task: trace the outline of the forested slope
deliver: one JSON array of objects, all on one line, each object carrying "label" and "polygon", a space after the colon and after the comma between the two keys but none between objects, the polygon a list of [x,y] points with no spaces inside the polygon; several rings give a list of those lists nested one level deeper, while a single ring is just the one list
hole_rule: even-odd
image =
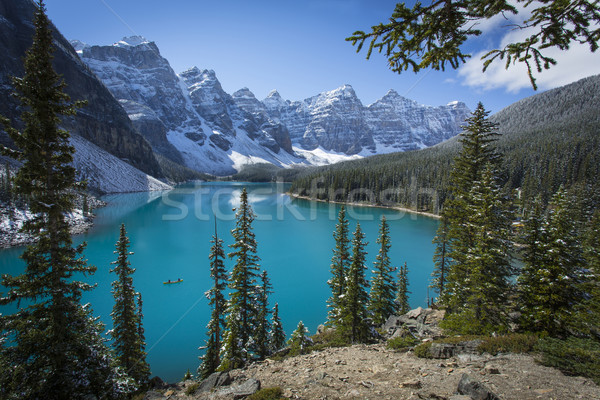
[{"label": "forested slope", "polygon": [[[504,183],[507,189],[521,189],[521,197],[526,200],[539,193],[546,201],[561,185],[598,193],[597,178],[600,174],[600,75],[584,78],[577,82],[524,99],[502,110],[489,118],[498,125],[498,131],[502,134],[497,143],[499,151],[504,155],[503,168]],[[434,147],[418,151],[377,156],[308,170],[296,178],[292,186],[292,191],[298,194],[326,200],[349,201],[363,201],[386,205],[396,204],[422,210],[437,212],[446,197],[449,174],[453,160],[457,155],[459,147],[458,138],[454,138]]]}]

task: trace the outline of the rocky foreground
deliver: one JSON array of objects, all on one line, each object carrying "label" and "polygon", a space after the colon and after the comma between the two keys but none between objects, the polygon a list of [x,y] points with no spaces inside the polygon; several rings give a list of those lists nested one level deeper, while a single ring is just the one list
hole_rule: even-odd
[{"label": "rocky foreground", "polygon": [[[145,399],[154,400],[163,398],[178,399],[226,399],[243,398],[259,388],[276,387],[283,389],[284,397],[296,399],[427,399],[467,400],[472,399],[554,399],[558,400],[577,399],[600,399],[600,388],[589,379],[565,376],[560,371],[537,364],[532,356],[516,354],[496,355],[461,355],[444,360],[418,358],[411,352],[397,352],[387,349],[384,344],[359,345],[343,348],[332,348],[279,361],[267,360],[230,373],[227,385],[188,395],[185,389],[197,382],[190,380],[179,383],[173,387],[147,393]],[[487,392],[473,392],[469,395],[458,395],[459,382],[466,376],[487,388]],[[488,393],[477,397],[477,393]]]},{"label": "rocky foreground", "polygon": [[[215,373],[203,382],[189,380],[150,391],[144,396],[145,400],[172,399],[242,399],[263,388],[280,387],[284,398],[301,399],[427,399],[445,400],[548,399],[564,400],[573,399],[600,399],[600,387],[588,378],[566,376],[559,371],[536,363],[535,356],[527,354],[480,354],[467,343],[459,346],[432,346],[433,359],[417,358],[412,351],[397,351],[388,349],[384,343],[369,345],[357,345],[341,348],[330,348],[278,361],[268,359],[228,373]],[[441,311],[416,309],[403,316],[391,318],[385,326],[388,335],[393,337],[409,331],[415,336],[427,339],[440,335],[437,323],[444,315]]]}]

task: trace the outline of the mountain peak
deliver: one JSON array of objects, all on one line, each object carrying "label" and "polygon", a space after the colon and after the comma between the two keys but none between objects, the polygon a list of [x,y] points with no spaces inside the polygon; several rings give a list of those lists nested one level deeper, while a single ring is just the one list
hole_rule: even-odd
[{"label": "mountain peak", "polygon": [[71,40],[69,41],[77,53],[81,54],[83,50],[84,50],[90,47],[88,44],[81,41],[74,39],[76,40]]},{"label": "mountain peak", "polygon": [[247,98],[254,99],[256,98],[254,94],[246,87],[240,89],[232,94],[232,97],[237,98]]},{"label": "mountain peak", "polygon": [[274,89],[270,91],[267,96],[267,99],[282,99],[281,96],[276,89]]},{"label": "mountain peak", "polygon": [[151,42],[141,36],[128,36],[130,37],[125,37],[118,42],[112,45],[115,46],[119,47],[138,46],[144,44],[148,44]]}]

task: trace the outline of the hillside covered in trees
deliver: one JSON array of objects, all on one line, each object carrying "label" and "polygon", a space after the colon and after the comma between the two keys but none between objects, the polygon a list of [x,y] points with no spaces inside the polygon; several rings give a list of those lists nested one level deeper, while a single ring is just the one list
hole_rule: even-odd
[{"label": "hillside covered in trees", "polygon": [[[600,75],[584,78],[577,82],[524,99],[491,116],[490,120],[497,124],[497,130],[501,135],[497,143],[497,149],[504,157],[502,165],[502,183],[507,189],[520,190],[520,198],[528,199],[540,193],[546,203],[562,184],[568,188],[585,191],[587,199],[597,197],[596,177],[600,175],[600,114]],[[360,201],[383,205],[396,205],[437,213],[447,197],[449,176],[452,163],[458,154],[460,148],[457,137],[431,148],[417,151],[384,155],[307,170],[296,177],[291,189],[294,194],[330,201]]]}]

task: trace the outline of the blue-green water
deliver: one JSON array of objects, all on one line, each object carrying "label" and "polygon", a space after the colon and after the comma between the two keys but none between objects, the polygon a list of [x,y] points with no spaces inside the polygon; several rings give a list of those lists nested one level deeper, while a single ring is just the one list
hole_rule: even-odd
[{"label": "blue-green water", "polygon": [[[129,260],[135,268],[134,285],[143,296],[148,358],[153,373],[170,382],[180,379],[188,368],[193,374],[198,366],[199,346],[203,345],[210,311],[204,294],[210,287],[208,255],[216,217],[219,235],[227,245],[232,243],[230,232],[235,225],[233,208],[237,206],[242,187],[247,187],[251,204],[257,216],[253,225],[262,267],[268,271],[275,292],[270,297],[271,306],[278,303],[285,330],[289,335],[301,319],[313,334],[317,327],[326,317],[326,300],[329,296],[330,260],[334,243],[332,235],[337,219],[338,205],[290,199],[284,192],[288,187],[278,184],[205,183],[183,186],[169,192],[124,194],[105,196],[108,206],[97,210],[94,228],[87,233],[76,238],[76,242],[87,241],[86,258],[99,269],[90,280],[99,284],[92,292],[85,295],[84,301],[91,303],[95,313],[110,328],[113,301],[110,284],[116,278],[109,271],[121,223],[125,223],[133,253]],[[378,225],[382,214],[388,218],[392,243],[391,254],[392,263],[397,266],[408,262],[412,307],[425,305],[434,247],[431,242],[439,223],[434,219],[384,209],[363,207],[347,207],[352,232],[358,220],[366,235],[369,273],[377,252]],[[0,273],[18,274],[25,268],[19,257],[23,249],[16,248],[0,251]],[[165,285],[161,282],[183,278],[183,283]],[[230,269],[232,261],[227,259],[226,265]],[[11,312],[5,306],[0,312]]]}]

